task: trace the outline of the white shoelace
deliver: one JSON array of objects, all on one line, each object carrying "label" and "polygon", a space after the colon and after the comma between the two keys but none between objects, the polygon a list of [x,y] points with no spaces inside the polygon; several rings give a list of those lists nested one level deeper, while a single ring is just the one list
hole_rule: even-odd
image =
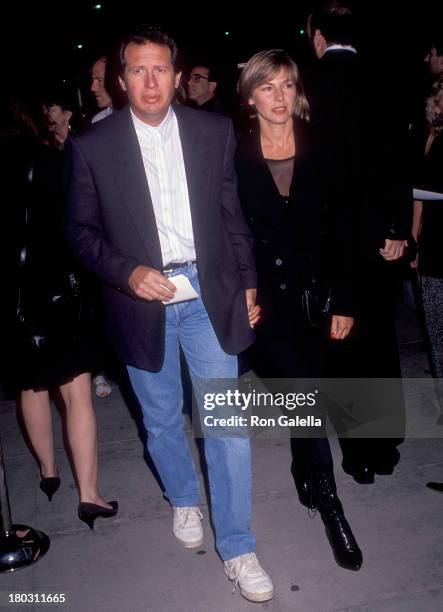
[{"label": "white shoelace", "polygon": [[178,516],[181,522],[181,527],[184,528],[190,526],[197,525],[203,517],[202,513],[200,512],[199,508],[193,507],[178,507],[177,510]]},{"label": "white shoelace", "polygon": [[234,594],[237,586],[238,586],[240,579],[245,570],[255,570],[258,577],[263,571],[259,564],[257,557],[254,553],[247,553],[244,555],[242,555],[242,559],[238,561],[238,571],[236,571],[236,576],[234,580],[234,585],[233,589],[232,594]]}]

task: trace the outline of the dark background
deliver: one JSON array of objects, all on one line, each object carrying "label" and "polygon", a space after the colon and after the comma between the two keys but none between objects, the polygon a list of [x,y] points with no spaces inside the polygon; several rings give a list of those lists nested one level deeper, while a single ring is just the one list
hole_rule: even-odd
[{"label": "dark background", "polygon": [[[47,86],[55,82],[66,81],[82,91],[82,101],[86,108],[94,106],[88,93],[90,65],[97,56],[109,49],[123,32],[140,22],[158,23],[171,32],[178,42],[184,67],[191,65],[194,59],[210,57],[218,62],[225,88],[232,90],[238,73],[236,64],[247,60],[252,54],[261,49],[277,47],[286,49],[303,69],[308,70],[312,57],[306,34],[299,31],[306,28],[306,17],[313,2],[297,1],[288,3],[261,1],[260,5],[250,2],[238,2],[233,6],[218,2],[208,2],[204,5],[181,3],[179,8],[168,2],[144,2],[103,0],[100,10],[94,9],[95,3],[82,0],[59,2],[15,3],[3,8],[0,40],[4,89],[32,105]],[[414,79],[420,72],[428,35],[438,26],[443,37],[442,14],[442,2],[425,0],[420,2],[404,3],[360,0],[354,4],[360,21],[361,41],[360,48],[392,74],[392,83],[398,82],[399,97],[407,94],[407,87],[414,87]]]}]

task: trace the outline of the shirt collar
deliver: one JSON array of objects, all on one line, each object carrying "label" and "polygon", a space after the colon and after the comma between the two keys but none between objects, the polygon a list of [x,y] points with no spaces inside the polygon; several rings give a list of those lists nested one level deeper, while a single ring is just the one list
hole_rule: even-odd
[{"label": "shirt collar", "polygon": [[333,44],[329,46],[325,49],[325,54],[330,51],[337,50],[344,50],[349,51],[356,54],[357,52],[356,48],[351,45]]},{"label": "shirt collar", "polygon": [[170,104],[167,114],[159,125],[154,127],[140,120],[130,108],[131,115],[135,128],[152,139],[157,133],[165,143],[168,140],[172,132],[173,126],[175,120],[175,114]]}]

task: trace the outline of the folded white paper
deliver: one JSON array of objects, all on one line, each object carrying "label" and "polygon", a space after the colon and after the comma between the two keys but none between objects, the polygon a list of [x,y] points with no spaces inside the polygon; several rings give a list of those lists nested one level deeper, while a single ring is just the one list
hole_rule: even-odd
[{"label": "folded white paper", "polygon": [[180,302],[194,299],[199,297],[199,294],[195,291],[190,282],[188,278],[182,274],[176,275],[178,276],[169,277],[169,280],[176,286],[177,290],[174,296],[171,300],[161,300],[166,305],[172,304]]},{"label": "folded white paper", "polygon": [[443,200],[443,193],[442,193],[426,190],[414,188],[413,191],[413,198],[416,200]]}]

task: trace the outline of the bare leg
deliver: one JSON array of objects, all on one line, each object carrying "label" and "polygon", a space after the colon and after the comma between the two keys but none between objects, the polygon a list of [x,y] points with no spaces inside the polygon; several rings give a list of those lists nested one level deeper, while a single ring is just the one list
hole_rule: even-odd
[{"label": "bare leg", "polygon": [[72,381],[59,388],[66,406],[67,424],[67,433],[79,487],[80,501],[92,503],[111,508],[99,494],[97,488],[98,453],[96,420],[91,398],[91,379],[90,374],[81,374]]},{"label": "bare leg", "polygon": [[53,428],[52,427],[52,416],[48,391],[40,391],[26,390],[21,392],[21,411],[26,430],[31,442],[33,448],[39,460],[42,477],[52,477],[57,475],[54,456]]}]

